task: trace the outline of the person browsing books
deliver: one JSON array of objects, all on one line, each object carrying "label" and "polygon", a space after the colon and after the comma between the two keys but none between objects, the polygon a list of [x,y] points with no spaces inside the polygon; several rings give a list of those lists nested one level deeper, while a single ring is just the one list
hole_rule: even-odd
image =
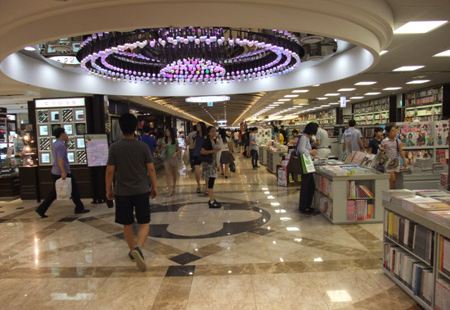
[{"label": "person browsing books", "polygon": [[[299,206],[299,210],[301,213],[308,214],[314,213],[312,206],[312,204],[315,188],[314,178],[312,173],[306,173],[302,167],[301,172],[301,184]],[[311,122],[306,125],[301,136],[300,137],[297,144],[296,152],[299,157],[306,155],[314,157],[317,156],[317,150],[312,149],[310,141],[313,136],[317,133],[318,127],[318,123]]]},{"label": "person browsing books", "polygon": [[315,138],[316,138],[315,146],[317,149],[318,157],[322,159],[327,159],[331,152],[330,148],[330,144],[328,132],[324,129],[321,127],[319,127],[316,134]]},{"label": "person browsing books", "polygon": [[374,129],[374,137],[370,140],[368,148],[368,151],[372,154],[377,154],[379,150],[379,147],[383,139],[383,129],[378,127]]},{"label": "person browsing books", "polygon": [[380,150],[384,152],[388,160],[386,167],[386,171],[389,175],[390,189],[395,189],[398,176],[402,165],[406,166],[404,147],[403,143],[398,139],[398,128],[394,125],[391,124],[386,126],[385,130],[386,134],[386,138],[382,141],[380,146]]}]

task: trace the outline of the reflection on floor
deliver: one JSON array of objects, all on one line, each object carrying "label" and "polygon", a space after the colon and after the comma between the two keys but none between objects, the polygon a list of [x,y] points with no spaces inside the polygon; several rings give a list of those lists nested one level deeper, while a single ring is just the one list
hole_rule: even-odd
[{"label": "reflection on floor", "polygon": [[382,224],[336,226],[331,224],[321,216],[303,216],[298,213],[298,189],[276,187],[275,177],[262,168],[252,171],[247,160],[239,160],[237,173],[229,179],[220,179],[217,183],[218,200],[224,203],[224,208],[217,210],[207,209],[206,198],[194,194],[195,182],[188,176],[181,177],[177,195],[171,198],[167,197],[162,188],[160,197],[154,201],[151,228],[152,234],[143,250],[150,269],[142,274],[129,259],[120,226],[114,223],[113,210],[102,205],[91,207],[92,212],[83,216],[73,216],[71,204],[59,201],[48,211],[49,219],[39,219],[33,211],[36,203],[18,201],[0,202],[0,304],[3,309],[257,309],[417,309],[413,301],[382,274],[380,267],[382,251]]}]

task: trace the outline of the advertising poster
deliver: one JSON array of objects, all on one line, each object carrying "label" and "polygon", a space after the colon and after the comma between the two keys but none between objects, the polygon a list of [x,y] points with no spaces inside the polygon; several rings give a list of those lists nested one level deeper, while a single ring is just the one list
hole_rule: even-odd
[{"label": "advertising poster", "polygon": [[108,154],[108,142],[106,134],[89,134],[85,136],[85,142],[87,158],[88,166],[89,167],[107,166]]}]

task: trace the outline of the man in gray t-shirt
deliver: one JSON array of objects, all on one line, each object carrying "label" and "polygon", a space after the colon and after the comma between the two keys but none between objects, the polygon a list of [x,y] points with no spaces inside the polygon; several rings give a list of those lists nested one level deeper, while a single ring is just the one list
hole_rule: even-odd
[{"label": "man in gray t-shirt", "polygon": [[356,151],[363,151],[364,147],[362,139],[362,135],[361,131],[355,128],[356,124],[356,123],[353,119],[349,121],[349,128],[346,129],[342,136],[343,150],[345,153],[349,154]]},{"label": "man in gray t-shirt", "polygon": [[[124,225],[124,233],[125,239],[128,244],[130,251],[128,255],[137,265],[141,271],[146,271],[146,266],[141,248],[148,236],[150,219],[150,211],[149,194],[152,199],[157,195],[156,188],[157,186],[155,170],[151,153],[149,149],[145,143],[136,140],[134,135],[138,122],[136,117],[131,114],[125,114],[120,117],[119,122],[124,138],[111,145],[109,155],[106,173],[106,192],[107,198],[111,200],[115,197],[116,205],[116,214],[115,221],[120,224]],[[137,236],[134,235],[133,224],[135,221],[135,216],[139,226],[139,230]],[[113,180],[115,177],[113,193]]]}]

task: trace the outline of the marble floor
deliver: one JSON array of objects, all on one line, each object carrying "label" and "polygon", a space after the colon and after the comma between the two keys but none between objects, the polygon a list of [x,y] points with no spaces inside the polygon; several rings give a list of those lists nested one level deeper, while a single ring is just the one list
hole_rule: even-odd
[{"label": "marble floor", "polygon": [[[230,179],[219,178],[216,184],[218,200],[224,203],[223,209],[208,209],[205,197],[194,194],[195,184],[191,176],[181,176],[176,196],[168,198],[162,186],[159,198],[152,201],[151,234],[143,249],[149,269],[142,274],[127,256],[128,250],[123,238],[121,227],[114,223],[114,210],[102,205],[90,205],[91,212],[81,216],[73,216],[70,202],[57,202],[48,210],[48,219],[40,219],[33,211],[36,203],[32,201],[0,201],[0,309],[225,309],[397,309],[420,309],[410,298],[381,273],[382,239],[382,224],[348,225],[332,225],[322,216],[303,216],[298,213],[298,189],[278,187],[274,176],[263,167],[256,171],[250,169],[249,160],[239,159],[237,172]],[[165,184],[161,175],[159,184]]]}]

